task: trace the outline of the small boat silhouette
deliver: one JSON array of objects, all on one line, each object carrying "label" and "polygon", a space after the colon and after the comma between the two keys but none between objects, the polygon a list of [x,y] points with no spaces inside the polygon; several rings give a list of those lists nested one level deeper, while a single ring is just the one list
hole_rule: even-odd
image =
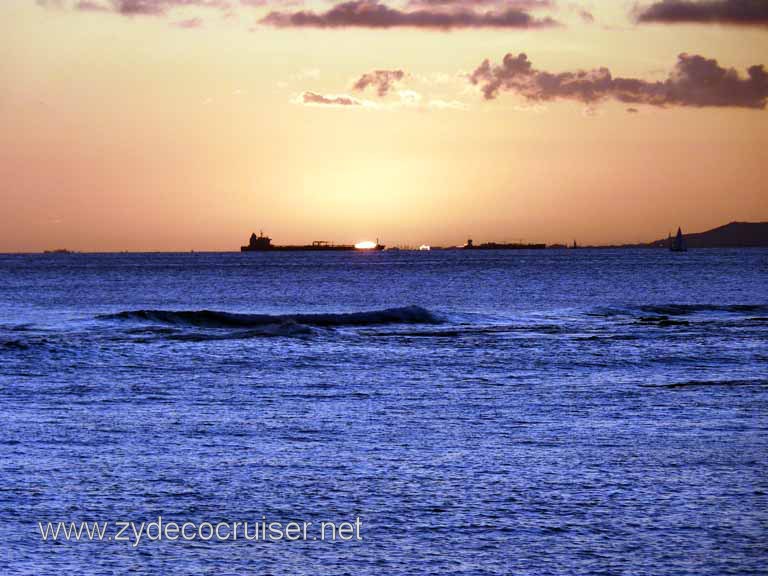
[{"label": "small boat silhouette", "polygon": [[677,233],[675,237],[672,241],[670,245],[670,251],[675,252],[683,252],[687,251],[685,240],[680,227],[678,227]]}]

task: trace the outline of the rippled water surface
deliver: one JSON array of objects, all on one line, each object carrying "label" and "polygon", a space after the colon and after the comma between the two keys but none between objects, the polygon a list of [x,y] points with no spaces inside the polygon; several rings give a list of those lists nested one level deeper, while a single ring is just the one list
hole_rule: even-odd
[{"label": "rippled water surface", "polygon": [[[635,251],[552,250],[533,252],[32,255],[0,257],[0,571],[4,574],[449,574],[765,574],[768,554],[768,250]],[[177,521],[314,520],[344,521],[362,518],[362,542],[234,542],[42,542],[36,522],[65,520],[150,521],[160,516]]]}]

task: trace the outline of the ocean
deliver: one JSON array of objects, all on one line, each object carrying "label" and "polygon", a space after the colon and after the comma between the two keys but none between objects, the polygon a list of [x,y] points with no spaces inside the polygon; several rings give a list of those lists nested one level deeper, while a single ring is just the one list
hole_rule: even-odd
[{"label": "ocean", "polygon": [[[0,568],[2,574],[292,574],[296,575],[597,574],[698,575],[765,574],[768,553],[768,250],[586,250],[318,253],[61,254],[0,256]],[[133,522],[123,535],[157,520],[231,527],[234,522],[312,522],[308,537],[300,539],[195,538],[119,539],[115,524]],[[42,537],[47,522],[109,522],[107,540]],[[355,525],[353,539],[317,538],[320,522]]]}]

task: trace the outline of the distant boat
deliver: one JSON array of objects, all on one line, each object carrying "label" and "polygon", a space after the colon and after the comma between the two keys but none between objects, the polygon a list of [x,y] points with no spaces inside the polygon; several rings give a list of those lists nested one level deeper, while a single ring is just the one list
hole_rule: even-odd
[{"label": "distant boat", "polygon": [[680,227],[679,226],[676,236],[672,241],[670,245],[670,250],[673,252],[683,252],[687,251],[685,240]]}]

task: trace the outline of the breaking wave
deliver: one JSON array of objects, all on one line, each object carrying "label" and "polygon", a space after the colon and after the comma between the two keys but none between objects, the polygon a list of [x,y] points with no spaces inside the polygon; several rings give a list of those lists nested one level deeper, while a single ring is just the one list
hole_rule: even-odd
[{"label": "breaking wave", "polygon": [[189,311],[147,310],[125,311],[114,314],[98,316],[99,319],[141,321],[173,325],[213,328],[231,328],[256,329],[267,326],[298,325],[325,328],[352,326],[370,326],[392,324],[441,324],[441,319],[431,312],[419,306],[409,306],[372,311],[345,313],[274,315],[262,314],[242,314],[208,310]]}]

